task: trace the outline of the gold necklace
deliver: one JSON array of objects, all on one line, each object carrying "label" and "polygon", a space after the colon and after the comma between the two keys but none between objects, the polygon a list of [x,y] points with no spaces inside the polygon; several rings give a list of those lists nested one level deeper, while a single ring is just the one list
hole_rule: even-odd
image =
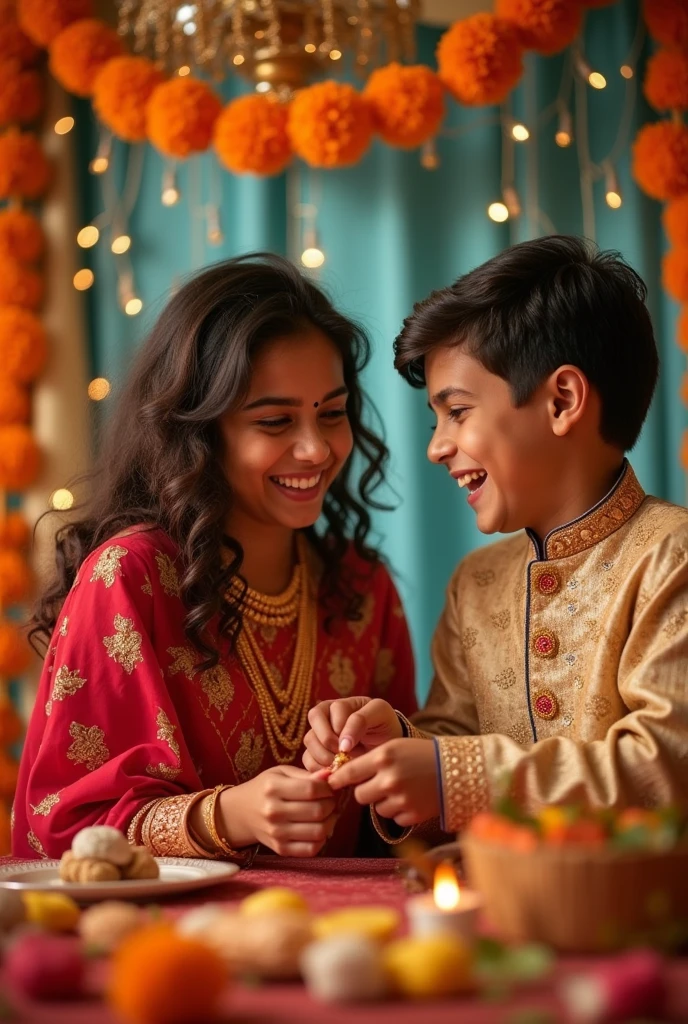
[{"label": "gold necklace", "polygon": [[[297,545],[299,559],[288,588],[281,594],[274,596],[260,594],[248,588],[245,593],[230,586],[231,595],[241,596],[242,628],[237,641],[237,654],[254,692],[260,708],[270,749],[276,762],[283,765],[292,762],[303,741],[311,697],[317,638],[317,606],[314,590],[308,578],[306,558],[306,541],[298,534]],[[274,677],[265,659],[251,624],[281,626],[290,624],[297,620],[296,645],[291,669],[286,687],[281,686]]]}]

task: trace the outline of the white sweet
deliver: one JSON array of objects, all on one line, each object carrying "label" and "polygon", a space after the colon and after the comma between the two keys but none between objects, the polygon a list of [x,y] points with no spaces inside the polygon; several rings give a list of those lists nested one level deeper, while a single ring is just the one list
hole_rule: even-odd
[{"label": "white sweet", "polygon": [[301,955],[301,968],[304,980],[311,995],[324,1002],[346,1002],[367,1001],[383,998],[388,992],[388,980],[383,965],[380,946],[365,937],[351,933],[333,936],[310,944]]},{"label": "white sweet", "polygon": [[132,861],[133,851],[126,838],[119,830],[113,827],[103,825],[87,827],[79,831],[75,836],[72,842],[72,854],[78,859],[89,858],[106,861],[117,866],[126,866]]},{"label": "white sweet", "polygon": [[217,904],[205,904],[194,908],[182,915],[175,923],[176,930],[181,934],[187,937],[202,938],[210,925],[227,911]]}]

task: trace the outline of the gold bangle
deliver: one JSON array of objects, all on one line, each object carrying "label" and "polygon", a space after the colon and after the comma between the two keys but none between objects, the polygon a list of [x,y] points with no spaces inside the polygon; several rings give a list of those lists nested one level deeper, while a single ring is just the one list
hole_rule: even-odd
[{"label": "gold bangle", "polygon": [[233,787],[229,785],[217,785],[211,795],[204,800],[202,810],[202,817],[207,830],[216,849],[220,851],[220,856],[230,857],[235,860],[242,861],[252,860],[255,854],[255,850],[234,850],[220,835],[217,829],[215,817],[217,800],[222,792]]}]

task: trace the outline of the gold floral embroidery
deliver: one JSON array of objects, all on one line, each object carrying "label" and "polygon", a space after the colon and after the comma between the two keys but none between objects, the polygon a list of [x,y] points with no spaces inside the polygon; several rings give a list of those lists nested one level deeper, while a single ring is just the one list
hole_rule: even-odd
[{"label": "gold floral embroidery", "polygon": [[346,696],[352,693],[354,689],[356,681],[356,677],[351,659],[338,652],[331,657],[328,664],[329,676],[329,680],[334,690],[342,696]]},{"label": "gold floral embroidery", "polygon": [[174,735],[177,727],[173,725],[166,713],[162,708],[158,708],[156,723],[158,727],[157,738],[167,743],[175,757],[180,761],[180,747]]},{"label": "gold floral embroidery", "polygon": [[255,736],[255,730],[251,729],[242,733],[240,739],[239,748],[234,759],[235,767],[238,775],[244,782],[258,775],[263,759],[265,750],[264,737],[260,734]]},{"label": "gold floral embroidery", "polygon": [[66,637],[68,633],[69,618],[66,615],[62,621],[59,632],[62,637]]},{"label": "gold floral embroidery", "polygon": [[372,622],[375,606],[375,599],[373,594],[369,592],[366,594],[361,606],[359,613],[361,617],[357,620],[347,622],[348,627],[353,634],[356,640],[360,640],[363,634],[369,627]]},{"label": "gold floral embroidery", "polygon": [[[576,522],[553,532],[548,538],[546,546],[546,557],[551,558],[558,558],[580,553],[608,537],[631,518],[643,502],[645,495],[630,466],[626,465],[625,470],[618,484],[607,500]],[[654,529],[650,527],[650,532],[654,534]],[[642,541],[643,545],[649,537]]]},{"label": "gold floral embroidery", "polygon": [[109,759],[110,753],[104,741],[104,731],[96,726],[89,727],[72,721],[69,731],[73,741],[67,752],[67,758],[77,764],[84,764],[89,771],[93,771],[100,767]]},{"label": "gold floral embroidery", "polygon": [[611,703],[609,699],[601,695],[594,695],[589,697],[585,704],[585,711],[599,721],[608,716],[611,711]]},{"label": "gold floral embroidery", "polygon": [[502,690],[507,690],[516,684],[517,680],[515,672],[512,668],[507,668],[498,674],[492,681],[493,685]]},{"label": "gold floral embroidery", "polygon": [[504,630],[509,627],[511,619],[511,614],[509,610],[505,609],[490,616],[491,621],[494,626],[499,629]]},{"label": "gold floral embroidery", "polygon": [[170,675],[182,673],[190,680],[193,680],[196,657],[195,651],[190,647],[187,646],[183,647],[168,647],[166,652],[172,656],[174,660],[167,670]]},{"label": "gold floral embroidery", "polygon": [[161,552],[157,551],[155,557],[159,572],[159,577],[161,585],[167,596],[180,596],[180,585],[177,570],[169,556]]},{"label": "gold floral embroidery", "polygon": [[386,648],[382,648],[379,652],[376,663],[374,681],[374,686],[378,691],[383,692],[387,689],[395,674],[395,667],[393,657],[393,650]]},{"label": "gold floral embroidery", "polygon": [[268,645],[272,645],[277,637],[277,628],[273,625],[264,624],[260,626],[260,632],[262,637]]},{"label": "gold floral embroidery", "polygon": [[494,571],[490,569],[486,570],[476,570],[472,575],[477,585],[482,588],[490,585],[495,582],[496,576]]},{"label": "gold floral embroidery", "polygon": [[153,592],[152,585],[149,575],[146,573],[144,577],[145,582],[141,587],[141,591],[149,596],[153,596]]},{"label": "gold floral embroidery", "polygon": [[472,649],[476,644],[478,636],[478,631],[473,628],[466,628],[461,637],[461,643],[465,651]]},{"label": "gold floral embroidery", "polygon": [[115,635],[103,638],[103,643],[110,657],[122,666],[127,673],[131,674],[138,663],[144,662],[141,653],[142,635],[135,630],[133,620],[117,614],[114,618]]},{"label": "gold floral embroidery", "polygon": [[37,805],[31,805],[33,813],[42,816],[47,816],[55,805],[60,801],[60,791],[55,793],[46,795]]},{"label": "gold floral embroidery", "polygon": [[221,719],[234,697],[234,686],[229,673],[223,666],[217,665],[201,673],[201,686],[209,701],[209,706],[217,708]]},{"label": "gold floral embroidery", "polygon": [[27,836],[27,841],[30,847],[43,859],[47,859],[47,854],[44,849],[41,842],[34,832],[30,830]]},{"label": "gold floral embroidery", "polygon": [[46,715],[50,716],[53,702],[64,700],[66,697],[74,695],[78,690],[86,684],[87,680],[80,675],[78,670],[70,671],[65,663],[58,671],[55,676],[52,692],[45,708]]},{"label": "gold floral embroidery", "polygon": [[684,609],[674,613],[669,616],[663,628],[664,634],[670,639],[677,635],[684,627],[688,616],[688,609]]},{"label": "gold floral embroidery", "polygon": [[11,831],[14,831],[16,821],[15,820],[15,807],[13,802],[12,804],[10,814],[10,827]]},{"label": "gold floral embroidery", "polygon": [[532,733],[529,727],[522,724],[514,724],[508,729],[506,734],[520,746],[527,747],[532,744]]},{"label": "gold floral embroidery", "polygon": [[482,743],[479,737],[441,737],[435,741],[438,749],[442,776],[443,808],[443,816],[442,827],[448,831],[459,831],[470,819],[489,805],[489,790]]},{"label": "gold floral embroidery", "polygon": [[619,581],[617,575],[610,573],[602,577],[601,588],[604,594],[612,594],[616,592],[619,586]]},{"label": "gold floral embroidery", "polygon": [[671,555],[671,565],[673,569],[677,568],[685,562],[688,555],[688,550],[683,544],[674,549]]},{"label": "gold floral embroidery", "polygon": [[181,773],[181,767],[173,767],[161,762],[157,765],[149,764],[146,768],[146,773],[151,776],[165,780],[172,781],[176,779]]},{"label": "gold floral embroidery", "polygon": [[120,546],[108,546],[100,555],[94,567],[90,582],[103,581],[107,589],[113,586],[116,578],[122,576],[121,562],[122,558],[128,554],[128,550]]}]

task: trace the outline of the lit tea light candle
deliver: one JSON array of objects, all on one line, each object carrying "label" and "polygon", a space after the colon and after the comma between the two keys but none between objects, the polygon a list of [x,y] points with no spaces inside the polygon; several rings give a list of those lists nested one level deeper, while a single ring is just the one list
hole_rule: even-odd
[{"label": "lit tea light candle", "polygon": [[440,933],[451,933],[471,944],[474,940],[478,913],[482,906],[482,901],[477,893],[464,887],[460,888],[453,866],[448,862],[441,862],[435,870],[433,892],[420,894],[409,899],[406,906],[411,934],[415,936],[425,936]]}]

